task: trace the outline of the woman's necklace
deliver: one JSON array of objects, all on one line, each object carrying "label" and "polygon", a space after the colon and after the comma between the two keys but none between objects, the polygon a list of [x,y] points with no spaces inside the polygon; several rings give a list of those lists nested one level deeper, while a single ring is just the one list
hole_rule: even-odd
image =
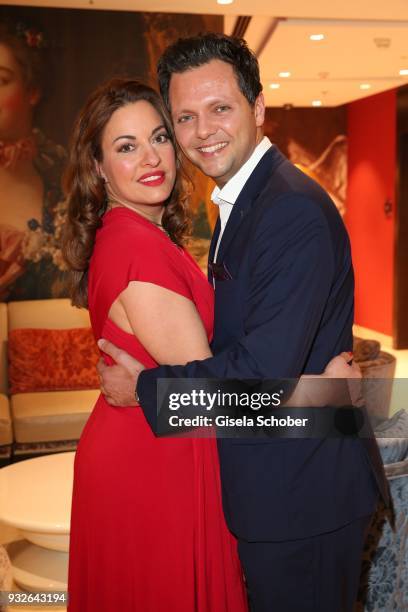
[{"label": "woman's necklace", "polygon": [[154,220],[148,215],[145,213],[143,213],[136,209],[132,207],[126,205],[121,202],[114,200],[108,199],[107,202],[108,206],[108,210],[111,210],[113,208],[112,204],[119,206],[123,206],[130,209],[144,218],[154,225],[161,229],[168,237],[170,237],[169,233],[167,231],[161,223]]}]

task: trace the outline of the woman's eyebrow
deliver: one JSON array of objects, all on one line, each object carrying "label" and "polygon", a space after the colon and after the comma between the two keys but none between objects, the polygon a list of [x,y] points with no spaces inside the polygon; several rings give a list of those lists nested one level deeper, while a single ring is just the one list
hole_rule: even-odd
[{"label": "woman's eyebrow", "polygon": [[113,140],[113,143],[120,139],[125,139],[136,140],[136,137],[132,135],[121,135],[117,137]]},{"label": "woman's eyebrow", "polygon": [[163,124],[160,125],[153,129],[152,134],[153,135],[158,131],[162,129],[166,129],[165,125]]}]

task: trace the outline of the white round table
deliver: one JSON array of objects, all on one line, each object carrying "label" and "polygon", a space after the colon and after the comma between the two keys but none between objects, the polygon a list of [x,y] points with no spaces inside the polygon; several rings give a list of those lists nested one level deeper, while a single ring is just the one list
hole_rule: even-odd
[{"label": "white round table", "polygon": [[74,451],[40,457],[19,462],[0,469],[0,521],[19,529],[24,539],[7,545],[12,564],[14,580],[22,588],[32,591],[50,591],[67,590],[67,576],[70,518],[72,490]]}]

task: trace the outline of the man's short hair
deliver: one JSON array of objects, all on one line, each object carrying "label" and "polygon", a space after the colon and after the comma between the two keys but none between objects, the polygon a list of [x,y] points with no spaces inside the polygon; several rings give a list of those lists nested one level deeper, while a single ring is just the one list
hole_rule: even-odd
[{"label": "man's short hair", "polygon": [[246,41],[240,38],[214,33],[206,33],[186,38],[180,38],[166,49],[159,60],[157,69],[160,91],[167,108],[170,109],[169,94],[170,81],[172,74],[179,73],[204,65],[213,60],[221,60],[231,65],[236,75],[239,88],[252,107],[256,99],[262,90],[262,85],[260,81],[259,66],[256,56],[248,47]]}]

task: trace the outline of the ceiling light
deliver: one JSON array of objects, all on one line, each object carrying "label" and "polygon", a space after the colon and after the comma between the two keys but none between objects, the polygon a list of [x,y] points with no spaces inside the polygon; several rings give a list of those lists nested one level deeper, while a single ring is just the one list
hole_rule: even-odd
[{"label": "ceiling light", "polygon": [[232,4],[234,0],[217,0],[217,3],[220,5],[225,5]]},{"label": "ceiling light", "polygon": [[287,78],[291,76],[291,73],[289,72],[284,71],[279,73],[279,77],[283,78]]},{"label": "ceiling light", "polygon": [[315,41],[320,41],[325,39],[325,38],[324,34],[314,34],[310,35],[310,40]]},{"label": "ceiling light", "polygon": [[371,88],[371,84],[365,83],[361,84],[360,85],[360,89],[365,90],[367,90]]},{"label": "ceiling light", "polygon": [[385,49],[390,47],[391,43],[391,39],[387,37],[377,37],[373,39],[374,43],[379,49],[381,48]]},{"label": "ceiling light", "polygon": [[399,72],[400,75],[403,76],[408,76],[408,69],[401,69]]},{"label": "ceiling light", "polygon": [[278,83],[270,83],[269,87],[272,89],[278,89],[280,88],[280,84]]},{"label": "ceiling light", "polygon": [[313,100],[312,102],[312,106],[314,107],[318,107],[322,106],[322,101],[320,100]]}]

